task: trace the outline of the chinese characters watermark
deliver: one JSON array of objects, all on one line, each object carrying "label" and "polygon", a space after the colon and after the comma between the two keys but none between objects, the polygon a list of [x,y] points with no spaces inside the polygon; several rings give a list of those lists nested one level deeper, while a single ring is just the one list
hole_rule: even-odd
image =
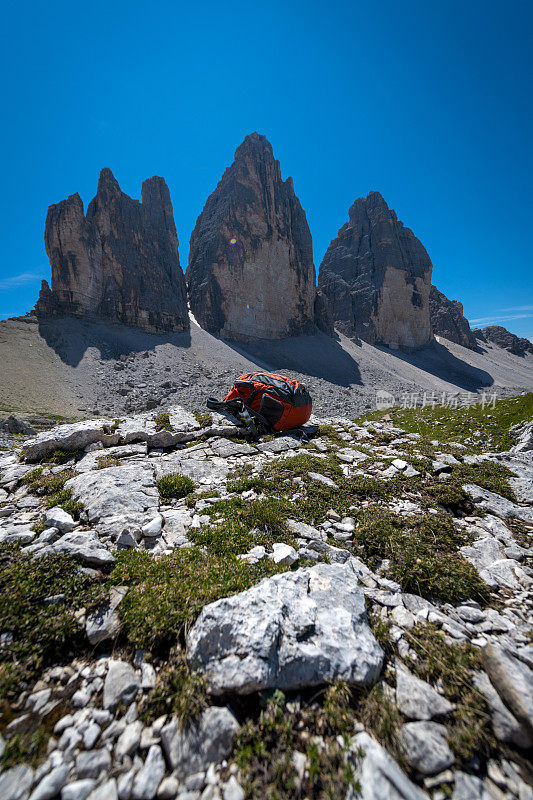
[{"label": "chinese characters watermark", "polygon": [[376,409],[383,410],[397,406],[403,409],[432,408],[438,406],[452,408],[466,407],[477,403],[483,408],[495,408],[497,397],[496,392],[492,393],[483,392],[479,395],[472,392],[456,393],[429,391],[402,392],[398,398],[387,390],[379,389],[376,393]]}]

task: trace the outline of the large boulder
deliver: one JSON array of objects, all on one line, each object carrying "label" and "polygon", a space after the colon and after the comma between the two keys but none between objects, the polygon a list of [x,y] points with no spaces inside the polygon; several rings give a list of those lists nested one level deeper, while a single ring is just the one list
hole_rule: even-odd
[{"label": "large boulder", "polygon": [[103,317],[154,332],[187,330],[189,325],[184,277],[179,262],[178,241],[169,191],[163,177],[153,177],[143,182],[141,203],[122,192],[110,169],[103,169],[100,174],[97,193],[89,205],[86,216],[80,194],[75,194],[48,209],[45,231],[45,243],[52,270],[52,288],[44,281],[35,310],[38,316],[72,315],[82,317]]},{"label": "large boulder", "polygon": [[279,162],[274,157],[271,145],[264,136],[255,133],[248,135],[236,151],[234,162],[225,172],[214,191],[208,198],[191,236],[189,262],[186,274],[191,310],[199,324],[208,331],[230,340],[276,339],[314,331],[315,271],[313,261],[311,236],[305,214],[295,193],[292,179],[282,180]]},{"label": "large boulder", "polygon": [[56,450],[73,451],[78,451],[90,445],[98,442],[106,446],[116,445],[120,437],[111,431],[111,421],[104,419],[93,419],[79,422],[55,426],[49,430],[41,431],[33,438],[26,441],[24,447],[24,456],[26,461],[33,462],[41,460],[51,453]]},{"label": "large boulder", "polygon": [[432,265],[426,250],[410,229],[403,226],[378,192],[370,192],[367,197],[357,199],[349,210],[349,219],[338,232],[338,236],[330,244],[320,267],[318,287],[327,298],[335,326],[347,335],[370,342],[409,349],[422,347],[433,339],[430,317],[429,305]]},{"label": "large boulder", "polygon": [[364,595],[351,564],[321,564],[314,567],[276,575],[237,595],[222,599],[204,607],[187,638],[187,658],[193,668],[205,673],[211,694],[221,694],[227,691],[243,694],[274,687],[284,690],[319,685],[340,679],[355,685],[369,685],[377,679],[383,663],[383,653],[373,636],[367,621]]},{"label": "large boulder", "polygon": [[100,532],[111,536],[116,535],[129,525],[139,528],[157,511],[159,503],[159,494],[155,483],[154,468],[149,464],[127,464],[113,466],[87,473],[82,473],[68,480],[65,485],[66,489],[70,490],[74,499],[83,505],[90,524],[98,525]]},{"label": "large boulder", "polygon": [[464,317],[462,304],[456,300],[450,300],[433,285],[430,290],[429,303],[432,329],[434,334],[471,349],[477,349],[477,339],[470,327],[468,320]]}]

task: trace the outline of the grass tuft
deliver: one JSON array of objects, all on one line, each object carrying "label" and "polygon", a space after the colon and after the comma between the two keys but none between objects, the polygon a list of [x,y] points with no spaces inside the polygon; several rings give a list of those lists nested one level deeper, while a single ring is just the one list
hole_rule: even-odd
[{"label": "grass tuft", "polygon": [[185,725],[195,719],[208,705],[206,682],[205,677],[191,670],[187,664],[183,651],[174,648],[158,674],[156,684],[143,703],[141,710],[141,717],[145,724],[149,724],[166,713],[176,717]]},{"label": "grass tuft", "polygon": [[156,431],[167,430],[165,431],[173,432],[173,428],[170,421],[169,413],[165,412],[161,412],[156,415],[155,419],[155,423]]},{"label": "grass tuft", "polygon": [[171,498],[180,499],[194,492],[195,486],[194,482],[188,477],[180,473],[171,473],[157,480],[157,487],[161,497],[167,499]]},{"label": "grass tuft", "polygon": [[417,658],[408,660],[409,668],[421,678],[433,685],[438,684],[442,689],[446,698],[457,705],[451,722],[447,723],[449,744],[463,764],[476,755],[490,756],[496,747],[490,721],[490,713],[483,695],[473,686],[473,672],[483,668],[479,650],[468,642],[452,645],[447,644],[442,633],[431,624],[416,626],[407,634],[411,648],[415,651]]},{"label": "grass tuft", "polygon": [[203,413],[195,412],[194,416],[202,428],[209,427],[213,424],[213,419],[212,414],[208,413]]},{"label": "grass tuft", "polygon": [[354,541],[359,544],[365,563],[374,569],[385,559],[390,559],[387,576],[401,584],[403,591],[417,594],[423,597],[448,602],[456,602],[467,599],[476,599],[484,602],[488,601],[489,590],[475,569],[458,551],[458,547],[467,542],[464,532],[457,530],[448,515],[425,515],[408,522],[382,507],[374,507],[366,510],[359,515]]}]

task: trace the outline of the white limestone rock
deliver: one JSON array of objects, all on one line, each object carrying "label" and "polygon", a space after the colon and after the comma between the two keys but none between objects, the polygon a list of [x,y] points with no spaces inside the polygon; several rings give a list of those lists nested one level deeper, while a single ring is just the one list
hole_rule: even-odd
[{"label": "white limestone rock", "polygon": [[381,669],[384,655],[368,627],[363,591],[358,587],[357,578],[349,563],[344,565],[322,563],[314,567],[276,575],[237,595],[219,600],[205,607],[187,636],[187,658],[192,667],[206,674],[210,692],[217,695],[227,691],[245,694],[271,687],[290,689],[317,685],[336,680],[344,680],[351,684],[368,685],[376,681]]},{"label": "white limestone rock", "polygon": [[360,732],[353,737],[350,744],[350,758],[354,765],[355,779],[361,790],[351,786],[344,800],[429,800],[429,796],[405,775],[396,762],[378,742],[365,732]]},{"label": "white limestone rock", "polygon": [[437,692],[431,685],[415,676],[400,662],[396,660],[396,701],[399,709],[406,718],[413,720],[430,720],[436,717],[450,713],[454,708],[453,704]]},{"label": "white limestone rock", "polygon": [[210,764],[217,764],[230,754],[234,738],[239,729],[239,724],[229,709],[220,707],[210,707],[204,711],[200,717],[188,726],[183,726],[177,718],[172,718],[169,723],[164,726],[161,732],[161,741],[169,766],[175,773],[179,780],[183,780],[194,773],[205,771]]},{"label": "white limestone rock", "polygon": [[122,661],[110,659],[109,666],[104,685],[103,704],[103,708],[113,710],[118,706],[119,702],[131,703],[135,697],[140,687],[140,678],[137,673],[129,663]]}]

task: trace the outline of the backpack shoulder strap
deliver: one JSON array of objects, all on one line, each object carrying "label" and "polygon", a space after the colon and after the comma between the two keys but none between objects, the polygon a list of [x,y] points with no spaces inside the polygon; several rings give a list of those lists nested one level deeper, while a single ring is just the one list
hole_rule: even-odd
[{"label": "backpack shoulder strap", "polygon": [[249,429],[255,439],[260,439],[260,432],[251,416],[257,417],[260,422],[266,424],[268,429],[268,422],[263,416],[252,410],[246,407],[242,400],[236,399],[225,401],[220,401],[213,397],[209,397],[206,402],[207,408],[218,411],[227,411]]}]

